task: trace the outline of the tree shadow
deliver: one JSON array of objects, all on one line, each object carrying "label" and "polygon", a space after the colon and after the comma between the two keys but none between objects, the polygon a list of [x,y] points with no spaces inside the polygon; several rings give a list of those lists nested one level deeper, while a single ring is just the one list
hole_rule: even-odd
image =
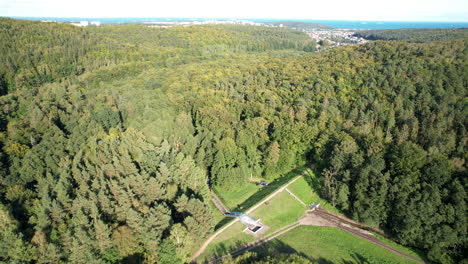
[{"label": "tree shadow", "polygon": [[352,261],[344,260],[343,259],[343,264],[357,264],[355,263],[362,264],[369,264],[372,262],[369,262],[367,258],[358,253],[352,253],[351,256],[353,259]]},{"label": "tree shadow", "polygon": [[227,245],[222,243],[218,244],[214,250],[214,254],[208,259],[204,260],[202,263],[206,264],[211,263],[222,263],[223,261],[223,257],[226,256],[234,251],[238,250],[245,246],[246,243],[239,241],[238,241],[233,245],[228,247]]},{"label": "tree shadow", "polygon": [[[257,253],[259,257],[260,258],[264,258],[268,256],[273,256],[281,254],[284,254],[289,255],[294,254],[304,258],[311,261],[311,262],[316,263],[317,260],[311,258],[302,252],[300,252],[295,249],[286,243],[282,241],[275,239],[273,240],[268,242],[262,245],[251,250],[253,252]],[[322,263],[332,263],[330,262],[319,262]]]},{"label": "tree shadow", "polygon": [[[252,252],[253,254],[242,260],[240,263],[252,263],[264,260],[268,257],[274,257],[280,255],[297,255],[306,259],[312,263],[325,264],[370,264],[371,262],[364,256],[358,253],[351,253],[352,260],[348,260],[342,259],[337,261],[335,260],[330,260],[322,257],[316,258],[307,255],[302,252],[298,251],[294,248],[280,240],[275,239],[260,246],[254,248],[232,258],[235,258],[241,256],[247,252]],[[223,263],[222,257],[227,255],[237,249],[241,249],[245,244],[239,241],[233,247],[227,247],[223,243],[216,248],[214,256],[209,260],[205,260],[201,263],[207,264],[208,263]]]},{"label": "tree shadow", "polygon": [[314,171],[314,175],[310,175],[308,174],[304,175],[304,179],[312,190],[318,195],[322,198],[323,195],[322,194],[324,193],[323,184],[321,180],[321,173],[319,170],[315,170],[317,171]]},{"label": "tree shadow", "polygon": [[230,217],[225,217],[215,225],[214,230],[218,230],[219,229],[234,219]]},{"label": "tree shadow", "polygon": [[304,168],[297,168],[284,175],[270,182],[269,185],[264,187],[252,195],[242,203],[236,206],[232,211],[241,211],[247,209],[251,207],[274,192],[293,178],[301,174],[304,170]]},{"label": "tree shadow", "polygon": [[117,263],[128,264],[142,264],[144,261],[143,255],[140,253],[135,253],[135,254],[128,256],[125,257]]}]

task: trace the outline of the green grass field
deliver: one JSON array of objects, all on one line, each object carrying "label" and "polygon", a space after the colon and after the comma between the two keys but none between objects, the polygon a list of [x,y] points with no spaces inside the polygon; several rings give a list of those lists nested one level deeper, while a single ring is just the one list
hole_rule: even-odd
[{"label": "green grass field", "polygon": [[254,237],[241,231],[245,228],[243,224],[237,221],[233,226],[230,227],[218,236],[212,241],[201,256],[197,259],[199,263],[204,263],[217,257],[225,255],[234,250],[250,242],[255,241]]},{"label": "green grass field", "polygon": [[[269,252],[298,253],[310,259],[314,262],[325,263],[413,263],[408,260],[360,238],[354,236],[336,228],[307,226],[301,226],[254,250],[262,254],[269,254]],[[305,214],[306,207],[292,197],[288,192],[283,191],[250,214],[254,218],[261,218],[261,222],[270,228],[264,235],[275,231],[298,220]],[[246,244],[258,239],[241,231],[245,228],[241,223],[237,222],[215,238],[198,260],[202,263],[211,260],[217,256],[225,255]],[[246,210],[251,206],[268,195],[294,177],[301,174],[303,170],[296,170],[284,178],[270,184],[276,187],[268,188],[260,188],[254,185],[246,185],[245,189],[239,189],[228,193],[222,192],[222,198],[231,209],[240,204],[245,206],[242,211]],[[341,213],[319,196],[320,184],[317,178],[313,173],[309,173],[289,186],[288,189],[307,204],[318,202],[325,208],[336,213]],[[416,257],[420,258],[417,253],[407,248],[377,236],[381,240],[397,249]],[[224,218],[224,223],[230,222],[231,218]],[[226,199],[233,199],[229,203]]]},{"label": "green grass field", "polygon": [[[253,217],[257,219],[261,217],[261,222],[270,228],[265,234],[265,235],[296,221],[305,213],[306,208],[286,192],[282,192],[250,214]],[[249,242],[255,241],[257,238],[242,232],[245,228],[239,221],[227,229],[217,237],[213,241],[208,247],[204,253],[199,259],[202,263],[216,256],[224,255]]]},{"label": "green grass field", "polygon": [[[246,210],[262,200],[295,177],[303,173],[306,168],[297,168],[282,176],[272,181],[270,181],[270,185],[267,187],[261,187],[251,183],[246,184],[238,188],[228,192],[218,190],[215,186],[214,190],[217,195],[228,209],[232,211],[246,211]],[[217,230],[229,222],[231,220],[228,218],[218,217],[214,211],[215,219],[217,223],[214,230]],[[217,210],[213,205],[212,209]]]},{"label": "green grass field", "polygon": [[418,258],[422,260],[427,263],[431,262],[429,261],[424,253],[418,250],[406,247],[395,242],[386,238],[385,238],[378,234],[374,233],[374,234],[379,240],[392,247],[395,249],[410,255],[416,258]]},{"label": "green grass field", "polygon": [[286,253],[296,253],[308,258],[314,262],[323,263],[415,263],[400,256],[392,253],[367,241],[354,236],[336,228],[330,227],[300,226],[285,234],[255,249],[256,252],[266,255],[277,252]]},{"label": "green grass field", "polygon": [[266,203],[250,214],[256,219],[261,218],[261,222],[270,227],[269,233],[282,227],[290,224],[296,221],[305,214],[306,207],[301,204],[285,191],[283,191],[276,196],[271,200]]},{"label": "green grass field", "polygon": [[311,181],[315,180],[316,177],[312,171],[302,178],[298,180],[289,186],[288,189],[292,192],[298,197],[305,203],[309,205],[313,203],[320,202],[320,206],[328,210],[337,213],[341,213],[337,209],[330,204],[324,199],[323,199],[318,195],[318,191],[314,190],[310,183]]},{"label": "green grass field", "polygon": [[297,168],[280,177],[278,177],[271,181],[268,187],[264,187],[258,186],[252,183],[247,183],[233,190],[229,191],[220,190],[214,187],[215,192],[229,210],[238,211],[246,210],[272,193],[280,187],[288,182],[295,177],[303,173],[306,168]]},{"label": "green grass field", "polygon": [[229,210],[234,210],[232,209],[236,208],[250,197],[260,189],[260,187],[254,184],[250,183],[247,183],[242,186],[233,190],[228,192],[226,191],[221,191],[215,188],[215,191],[218,196]]}]

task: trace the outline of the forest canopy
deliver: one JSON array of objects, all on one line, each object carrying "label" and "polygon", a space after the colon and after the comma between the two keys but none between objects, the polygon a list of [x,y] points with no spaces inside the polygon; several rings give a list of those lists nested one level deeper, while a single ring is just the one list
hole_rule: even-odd
[{"label": "forest canopy", "polygon": [[369,30],[359,31],[354,34],[354,36],[364,38],[368,40],[390,40],[405,41],[419,43],[424,43],[436,41],[447,41],[459,39],[466,39],[468,36],[468,28],[449,28],[435,29],[408,29],[386,30]]},{"label": "forest canopy", "polygon": [[248,184],[249,176],[276,179],[299,165],[314,164],[323,184],[323,195],[335,206],[356,220],[385,230],[403,244],[424,250],[432,262],[455,263],[467,257],[467,183],[466,170],[467,150],[467,39],[425,43],[392,42],[380,41],[314,53],[316,43],[305,34],[291,29],[244,26],[205,26],[154,28],[141,25],[126,25],[79,28],[64,24],[23,21],[0,18],[0,31],[0,126],[0,261],[14,263],[41,262],[112,263],[144,260],[149,263],[185,263],[216,225],[210,207],[210,187],[228,190]]}]

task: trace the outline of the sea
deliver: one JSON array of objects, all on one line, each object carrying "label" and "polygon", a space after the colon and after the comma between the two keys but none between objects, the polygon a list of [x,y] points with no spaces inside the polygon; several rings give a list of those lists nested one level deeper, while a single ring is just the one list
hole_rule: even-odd
[{"label": "sea", "polygon": [[464,28],[468,27],[468,22],[429,22],[399,21],[370,21],[348,20],[320,20],[298,19],[272,19],[252,18],[244,19],[222,18],[162,18],[154,17],[124,18],[120,17],[110,18],[63,17],[11,17],[17,19],[55,21],[60,22],[83,21],[98,21],[102,23],[131,23],[154,22],[195,21],[222,20],[244,20],[258,22],[270,22],[291,21],[317,23],[327,25],[335,28],[358,29],[391,29],[414,28]]}]

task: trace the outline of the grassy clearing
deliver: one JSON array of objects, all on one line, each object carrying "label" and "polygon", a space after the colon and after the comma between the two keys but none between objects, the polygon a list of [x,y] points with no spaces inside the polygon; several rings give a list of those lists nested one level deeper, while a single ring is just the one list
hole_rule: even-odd
[{"label": "grassy clearing", "polygon": [[[253,218],[261,218],[261,222],[268,226],[270,228],[266,234],[270,233],[282,227],[297,221],[305,212],[305,207],[297,201],[285,191],[284,191],[250,214]],[[203,255],[201,255],[199,259],[202,263],[216,256],[224,255],[232,251],[249,242],[257,240],[258,239],[241,231],[245,228],[239,221],[227,229],[217,237],[213,241],[208,247]]]},{"label": "grassy clearing", "polygon": [[305,203],[308,205],[312,203],[314,203],[320,200],[318,196],[312,191],[310,187],[304,179],[305,178],[301,178],[289,186],[288,189],[292,192]]},{"label": "grassy clearing", "polygon": [[275,252],[288,253],[298,253],[310,259],[314,262],[323,263],[415,263],[400,256],[392,253],[367,241],[354,236],[336,228],[330,227],[301,226],[253,250],[263,254],[271,254]]},{"label": "grassy clearing", "polygon": [[[270,182],[269,187],[262,187],[252,184],[247,184],[241,187],[229,192],[218,190],[214,188],[215,192],[229,210],[234,211],[244,211],[251,207],[262,200],[295,177],[303,173],[306,168],[299,168],[293,170],[285,175]],[[215,227],[215,230],[219,229],[230,221],[230,218],[220,218]]]},{"label": "grassy clearing", "polygon": [[254,237],[241,231],[245,228],[243,224],[239,222],[237,222],[227,229],[213,240],[211,244],[209,245],[205,251],[198,259],[199,262],[204,263],[214,258],[225,255],[230,252],[248,243],[257,240]]},{"label": "grassy clearing", "polygon": [[262,187],[255,193],[246,200],[238,207],[233,209],[239,211],[246,210],[262,200],[295,177],[303,173],[306,168],[299,168],[290,172],[283,176],[271,181],[267,187]]},{"label": "grassy clearing", "polygon": [[[230,210],[234,211],[245,210],[249,208],[260,201],[267,196],[275,191],[280,187],[285,184],[293,178],[303,173],[306,168],[299,168],[293,170],[285,175],[275,179],[271,181],[269,187],[263,187],[256,185],[252,183],[247,183],[231,191],[227,191],[221,190],[215,187],[213,188],[215,192],[222,201]],[[261,178],[256,180],[262,180]]]},{"label": "grassy clearing", "polygon": [[319,190],[315,189],[313,184],[310,183],[316,181],[316,177],[312,171],[302,178],[298,180],[289,186],[288,189],[292,192],[298,197],[305,203],[309,205],[313,203],[320,202],[320,206],[332,212],[339,213],[339,211],[324,199],[321,198],[318,194]]},{"label": "grassy clearing", "polygon": [[[413,263],[405,258],[387,251],[369,242],[351,235],[339,229],[326,227],[301,226],[254,250],[265,255],[273,252],[292,253],[298,253],[310,259],[314,262],[323,263]],[[296,221],[304,214],[306,208],[288,193],[285,190],[250,214],[255,218],[261,218],[263,223],[270,228],[266,234],[270,233]],[[203,263],[216,257],[224,255],[248,243],[257,239],[243,232],[244,226],[238,222],[220,234],[210,245],[205,252],[198,260]],[[223,199],[229,198],[238,199],[226,205],[231,206],[240,201],[239,197],[246,199],[235,210],[244,211],[279,188],[294,177],[302,173],[303,169],[294,171],[283,177],[271,182],[269,187],[261,189],[254,185],[249,186],[243,190],[236,190],[230,193],[223,193]],[[287,188],[307,204],[320,202],[321,206],[332,212],[341,213],[318,195],[321,191],[319,179],[311,172],[292,184]],[[397,249],[416,257],[421,258],[418,253],[384,238],[377,236],[381,240]],[[229,222],[233,218],[223,218],[225,223]],[[258,191],[254,193],[255,187]]]},{"label": "grassy clearing", "polygon": [[379,240],[392,247],[400,251],[410,255],[416,258],[420,259],[426,263],[427,263],[431,262],[426,258],[426,254],[421,251],[414,249],[409,248],[399,244],[393,241],[383,237],[381,235],[374,233],[373,233]]},{"label": "grassy clearing", "polygon": [[[296,221],[305,213],[305,207],[284,191],[259,208],[250,215],[255,218],[261,218],[263,223],[269,227],[267,234]],[[235,211],[244,211],[260,201],[275,191],[293,178],[303,173],[304,168],[294,170],[282,177],[270,182],[269,187],[261,188],[252,184],[246,185],[242,188],[237,189],[230,192],[224,192],[216,191],[217,195],[222,199],[226,206]],[[239,221],[226,230],[213,240],[199,260],[204,261],[211,259],[215,256],[224,255],[238,248],[239,246],[257,240],[253,236],[243,233],[244,226]],[[217,229],[228,223],[233,218],[223,217],[216,211],[214,214],[218,223],[215,229]],[[301,183],[297,185],[299,189],[307,190],[308,186],[307,182],[300,178]],[[300,195],[308,196],[307,191]],[[211,210],[217,210],[213,205]],[[242,204],[238,205],[239,201]]]},{"label": "grassy clearing", "polygon": [[219,190],[215,187],[215,191],[218,196],[222,201],[227,208],[232,210],[237,207],[244,202],[255,193],[260,189],[260,187],[256,185],[251,183],[247,183],[247,184],[228,192]]},{"label": "grassy clearing", "polygon": [[270,227],[269,233],[271,232],[296,221],[304,214],[306,208],[285,191],[283,191],[276,196],[271,200],[250,214],[256,219],[261,218],[262,223]]}]

